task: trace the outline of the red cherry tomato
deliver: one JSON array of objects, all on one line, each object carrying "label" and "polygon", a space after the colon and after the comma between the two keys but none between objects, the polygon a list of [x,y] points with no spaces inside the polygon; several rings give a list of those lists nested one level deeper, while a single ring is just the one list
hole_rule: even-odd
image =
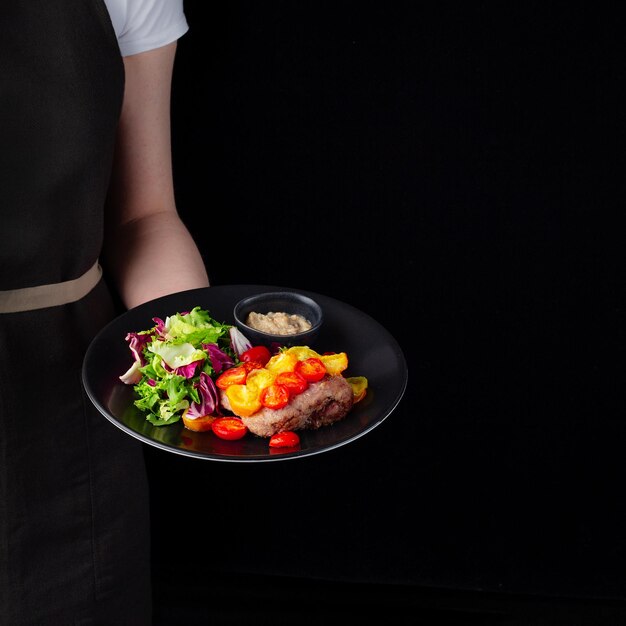
[{"label": "red cherry tomato", "polygon": [[263,389],[260,395],[260,401],[263,406],[270,409],[280,409],[287,405],[289,398],[289,390],[283,385],[274,383]]},{"label": "red cherry tomato", "polygon": [[250,348],[241,354],[239,358],[240,362],[258,362],[264,367],[271,357],[269,349],[265,346],[259,345]]},{"label": "red cherry tomato", "polygon": [[271,437],[269,443],[269,447],[294,447],[299,445],[300,441],[299,436],[293,431],[285,431],[276,434]]},{"label": "red cherry tomato", "polygon": [[300,361],[295,366],[295,371],[301,375],[307,382],[316,382],[322,379],[326,373],[326,368],[323,362],[319,358],[311,357]]},{"label": "red cherry tomato", "polygon": [[263,365],[258,361],[247,361],[242,363],[242,367],[246,370],[246,374],[253,370],[256,369],[263,369]]},{"label": "red cherry tomato", "polygon": [[293,396],[301,393],[308,388],[308,383],[302,375],[295,371],[286,371],[279,373],[275,380],[275,383],[283,385],[288,389],[290,396]]},{"label": "red cherry tomato", "polygon": [[236,384],[245,384],[247,375],[247,371],[244,366],[236,366],[238,367],[233,367],[226,370],[216,379],[215,383],[218,388],[225,389],[231,385]]},{"label": "red cherry tomato", "polygon": [[219,417],[214,420],[211,425],[211,429],[215,435],[222,439],[229,440],[234,440],[241,439],[249,431],[241,419],[234,417]]}]

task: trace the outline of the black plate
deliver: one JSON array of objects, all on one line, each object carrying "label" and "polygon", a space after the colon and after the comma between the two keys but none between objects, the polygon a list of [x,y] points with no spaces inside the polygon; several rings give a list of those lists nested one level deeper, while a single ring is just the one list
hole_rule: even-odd
[{"label": "black plate", "polygon": [[[402,399],[407,383],[408,373],[405,359],[401,349],[389,332],[368,315],[349,305],[320,294],[300,290],[258,285],[234,285],[195,289],[169,295],[143,304],[126,312],[111,322],[94,338],[85,355],[82,373],[83,384],[90,399],[103,415],[122,430],[145,443],[167,451],[192,457],[221,461],[254,462],[292,459],[320,453],[345,445],[370,431],[386,419]],[[350,365],[343,375],[368,377],[369,386],[367,394],[341,422],[313,431],[300,431],[300,447],[296,449],[270,449],[267,439],[249,434],[237,441],[224,441],[210,432],[197,433],[185,429],[181,421],[169,426],[154,426],[145,419],[145,414],[134,406],[135,394],[131,386],[123,384],[118,378],[132,365],[132,357],[125,338],[127,332],[146,330],[154,325],[152,317],[162,318],[200,306],[219,322],[234,324],[232,313],[237,300],[262,291],[298,291],[316,299],[324,310],[324,325],[314,345],[309,346],[320,353],[326,351],[347,352]]]}]

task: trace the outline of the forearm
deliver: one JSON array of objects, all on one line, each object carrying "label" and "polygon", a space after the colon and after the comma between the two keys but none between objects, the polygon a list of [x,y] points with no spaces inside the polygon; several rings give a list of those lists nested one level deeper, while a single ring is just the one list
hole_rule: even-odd
[{"label": "forearm", "polygon": [[105,237],[102,261],[107,274],[125,305],[130,308],[152,299],[179,291],[208,286],[209,281],[202,257],[191,235],[176,211],[172,177],[169,114],[170,85],[176,44],[172,43],[157,49],[124,58],[125,74],[125,94],[118,127],[115,155],[105,215]]},{"label": "forearm", "polygon": [[103,255],[103,263],[125,306],[130,308],[157,297],[184,290],[209,286],[209,281],[204,262],[191,234],[175,212],[159,212],[121,224],[105,243]]}]

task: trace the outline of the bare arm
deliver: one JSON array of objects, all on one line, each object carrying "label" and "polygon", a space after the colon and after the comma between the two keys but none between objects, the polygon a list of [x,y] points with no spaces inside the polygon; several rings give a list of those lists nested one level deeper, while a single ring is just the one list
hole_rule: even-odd
[{"label": "bare arm", "polygon": [[104,268],[110,273],[124,303],[129,308],[168,293],[210,285],[203,260],[191,235],[179,217],[175,204],[172,174],[170,129],[170,90],[176,44],[172,44],[147,52],[125,57],[126,87],[117,137],[115,160],[108,201],[103,259]]}]

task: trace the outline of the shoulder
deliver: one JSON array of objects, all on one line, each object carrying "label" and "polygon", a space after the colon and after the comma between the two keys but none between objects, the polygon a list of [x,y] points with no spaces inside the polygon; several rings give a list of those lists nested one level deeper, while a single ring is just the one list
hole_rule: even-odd
[{"label": "shoulder", "polygon": [[183,0],[104,0],[108,10],[119,44],[122,56],[128,56],[163,46],[178,39],[188,30],[188,26],[183,7]]}]

